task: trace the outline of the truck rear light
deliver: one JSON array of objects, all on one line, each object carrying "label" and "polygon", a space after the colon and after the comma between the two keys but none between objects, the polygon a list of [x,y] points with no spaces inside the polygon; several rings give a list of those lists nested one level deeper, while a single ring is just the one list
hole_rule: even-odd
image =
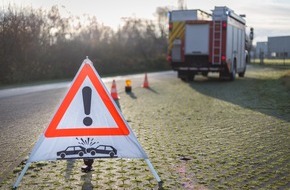
[{"label": "truck rear light", "polygon": [[173,23],[169,23],[169,30],[170,32],[173,28]]},{"label": "truck rear light", "polygon": [[171,55],[167,55],[167,61],[170,62],[172,61],[172,59]]},{"label": "truck rear light", "polygon": [[221,61],[224,62],[226,61],[226,56],[222,55],[221,57]]},{"label": "truck rear light", "polygon": [[222,28],[225,29],[227,28],[227,24],[224,20],[222,23]]}]

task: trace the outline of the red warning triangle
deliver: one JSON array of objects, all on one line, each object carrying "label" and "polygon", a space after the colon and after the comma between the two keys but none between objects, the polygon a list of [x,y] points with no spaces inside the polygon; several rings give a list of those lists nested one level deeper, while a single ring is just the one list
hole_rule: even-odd
[{"label": "red warning triangle", "polygon": [[[128,129],[127,125],[114,103],[96,71],[93,67],[91,62],[87,58],[83,63],[63,101],[54,116],[51,122],[46,130],[44,134],[46,138],[55,137],[67,137],[90,136],[124,136],[129,135],[130,131]],[[58,127],[62,119],[66,113],[69,107],[75,98],[77,93],[82,90],[82,85],[86,79],[88,79],[92,85],[92,91],[96,91],[93,93],[96,93],[107,109],[108,113],[110,114],[114,121],[117,126],[86,126],[86,125],[75,127],[77,126],[67,126],[63,128]],[[80,109],[84,109],[83,105],[79,105]]]}]

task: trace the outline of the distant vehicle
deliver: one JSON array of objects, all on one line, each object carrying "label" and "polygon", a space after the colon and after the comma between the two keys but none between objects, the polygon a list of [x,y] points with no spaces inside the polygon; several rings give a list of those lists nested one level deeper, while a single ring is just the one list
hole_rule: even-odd
[{"label": "distant vehicle", "polygon": [[85,148],[81,146],[68,146],[65,150],[57,152],[57,156],[61,156],[59,157],[64,158],[68,155],[79,155],[81,158],[85,153],[86,155],[86,148]]},{"label": "distant vehicle", "polygon": [[178,77],[183,80],[192,81],[196,75],[200,74],[207,76],[209,72],[218,72],[221,78],[226,77],[234,81],[237,73],[240,77],[244,77],[246,70],[246,61],[249,60],[247,52],[249,49],[253,39],[253,31],[252,27],[249,37],[246,34],[246,26],[245,15],[239,15],[229,8],[224,6],[220,7],[219,6],[214,8],[212,15],[199,9],[191,10],[174,10],[169,13],[169,25],[168,48],[168,54],[167,59],[170,63],[173,70],[177,71]]},{"label": "distant vehicle", "polygon": [[89,148],[87,149],[87,153],[90,153],[93,157],[96,154],[107,154],[111,157],[115,157],[113,156],[117,155],[117,151],[113,146],[105,145],[99,145],[98,147],[94,148]]}]

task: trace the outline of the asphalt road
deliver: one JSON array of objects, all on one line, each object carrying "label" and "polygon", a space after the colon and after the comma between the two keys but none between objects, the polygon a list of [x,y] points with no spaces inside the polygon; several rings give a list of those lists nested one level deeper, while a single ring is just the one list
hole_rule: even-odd
[{"label": "asphalt road", "polygon": [[[48,84],[7,89],[0,90],[0,147],[2,147],[0,153],[0,166],[2,169],[0,172],[0,182],[3,180],[4,176],[24,160],[28,155],[34,145],[49,123],[55,112],[65,95],[70,85],[70,82],[62,82],[60,83]],[[143,83],[145,74],[137,74],[135,75],[118,76],[112,77],[102,78],[102,80],[109,91],[110,91],[113,80],[116,80],[118,93],[124,92],[125,80],[130,79],[132,82],[132,88],[140,87]],[[170,71],[168,72],[152,73],[148,74],[148,78],[152,81],[156,78],[164,77],[168,76],[172,77],[176,77],[176,73]]]}]

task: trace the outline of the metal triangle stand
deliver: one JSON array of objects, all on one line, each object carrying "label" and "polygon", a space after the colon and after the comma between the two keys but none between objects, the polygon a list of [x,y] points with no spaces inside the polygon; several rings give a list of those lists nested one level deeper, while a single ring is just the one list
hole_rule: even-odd
[{"label": "metal triangle stand", "polygon": [[13,186],[13,189],[16,190],[22,179],[27,170],[31,164],[31,162],[27,162],[25,165],[25,166],[22,170],[15,183]]},{"label": "metal triangle stand", "polygon": [[163,186],[163,181],[162,181],[154,168],[149,159],[145,159],[146,162],[151,172],[157,181],[158,183],[158,189],[161,189],[159,190],[163,189],[162,184]]}]

